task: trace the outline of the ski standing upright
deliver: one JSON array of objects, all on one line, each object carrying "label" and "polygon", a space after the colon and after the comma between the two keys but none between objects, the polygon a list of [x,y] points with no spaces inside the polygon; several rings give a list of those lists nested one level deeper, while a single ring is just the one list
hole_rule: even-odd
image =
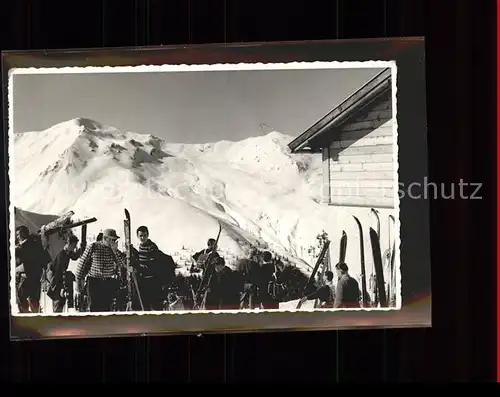
[{"label": "ski standing upright", "polygon": [[[370,276],[370,291],[373,291],[373,302],[372,302],[375,307],[379,304],[379,291],[377,285],[378,285],[376,269],[372,266],[372,272]],[[376,209],[372,208],[370,210],[370,215],[374,217],[376,226],[374,230],[377,234],[379,243],[380,246],[380,218],[379,213]]]},{"label": "ski standing upright", "polygon": [[134,287],[142,310],[144,311],[144,308],[138,285],[135,275],[132,270],[131,263],[131,219],[129,211],[125,209],[124,231],[125,239],[125,247],[127,271],[127,304],[126,311],[132,311],[132,288]]},{"label": "ski standing upright", "polygon": [[360,254],[361,274],[361,278],[362,300],[362,304],[364,308],[368,307],[368,300],[369,302],[366,283],[366,272],[365,261],[364,242],[363,229],[361,223],[357,217],[353,215],[353,217],[357,224],[359,233],[360,247]]},{"label": "ski standing upright", "polygon": [[[302,296],[303,297],[307,296],[307,293],[310,287],[313,283],[320,265],[323,263],[325,256],[328,251],[329,246],[331,241],[327,240],[324,244],[324,245],[318,258],[316,263],[303,291]],[[301,308],[302,304],[302,300],[299,300],[299,301],[296,308],[297,310]]]},{"label": "ski standing upright", "polygon": [[347,235],[345,231],[342,231],[342,236],[340,240],[339,259],[339,263],[345,263],[346,254],[347,244]]},{"label": "ski standing upright", "polygon": [[379,302],[381,307],[383,308],[387,307],[387,298],[385,288],[384,276],[383,271],[382,256],[380,246],[380,241],[379,236],[376,231],[372,227],[369,230],[373,259],[375,271],[376,289]]},{"label": "ski standing upright", "polygon": [[80,250],[83,255],[83,251],[84,252],[87,245],[87,224],[83,224],[81,228],[81,237]]},{"label": "ski standing upright", "polygon": [[395,219],[393,215],[389,215],[389,225],[392,225],[392,231],[393,229],[392,237],[389,241],[390,245],[392,241],[392,244],[390,258],[390,274],[391,278],[390,283],[390,305],[394,307],[396,306],[396,275],[397,273],[395,267],[396,242],[396,235],[395,230],[396,224]]}]

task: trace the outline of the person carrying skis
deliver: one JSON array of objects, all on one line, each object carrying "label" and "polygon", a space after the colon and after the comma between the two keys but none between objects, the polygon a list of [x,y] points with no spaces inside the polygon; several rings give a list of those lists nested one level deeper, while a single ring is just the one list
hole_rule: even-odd
[{"label": "person carrying skis", "polygon": [[127,268],[123,255],[118,249],[118,241],[119,237],[114,229],[104,229],[102,242],[95,242],[86,248],[77,265],[76,274],[76,294],[78,298],[83,292],[85,278],[87,278],[87,295],[89,302],[89,308],[91,312],[107,312],[111,310],[112,304],[119,287],[119,281],[117,276],[121,268]]},{"label": "person carrying skis", "polygon": [[324,276],[324,284],[314,292],[301,299],[301,304],[308,300],[314,300],[318,299],[320,303],[320,308],[333,308],[334,304],[335,296],[333,281],[333,272],[326,270]]},{"label": "person carrying skis", "polygon": [[[138,248],[131,246],[132,265],[136,271],[137,277],[138,288],[143,302],[144,310],[162,311],[166,294],[165,290],[173,281],[175,277],[175,264],[170,256],[165,254],[159,250],[158,246],[149,238],[149,229],[145,226],[140,226],[136,232],[139,242]],[[141,310],[140,303],[138,299],[137,291],[134,290],[133,296],[132,307],[134,311]]]},{"label": "person carrying skis", "polygon": [[200,269],[204,272],[207,267],[207,260],[210,256],[212,263],[215,263],[220,257],[216,250],[214,250],[216,242],[215,238],[210,238],[207,242],[207,248],[206,248],[195,253],[192,257],[196,264],[196,267]]},{"label": "person carrying skis", "polygon": [[335,291],[334,308],[360,308],[360,296],[361,296],[358,282],[348,274],[348,265],[342,262],[336,263],[335,269],[338,277],[336,289]]},{"label": "person carrying skis", "polygon": [[72,283],[72,280],[66,275],[70,260],[77,260],[82,252],[76,250],[78,242],[78,238],[74,235],[68,237],[65,245],[50,264],[49,263],[47,274],[48,283],[47,296],[53,301],[53,312],[58,313],[62,312],[66,303],[66,294],[74,289],[67,284]]},{"label": "person carrying skis", "polygon": [[24,225],[16,228],[16,238],[19,244],[16,251],[16,263],[20,263],[16,268],[16,278],[18,282],[16,288],[18,304],[20,313],[40,313],[41,280],[44,269],[51,260],[49,253],[43,247],[40,235],[30,234],[29,229]]}]

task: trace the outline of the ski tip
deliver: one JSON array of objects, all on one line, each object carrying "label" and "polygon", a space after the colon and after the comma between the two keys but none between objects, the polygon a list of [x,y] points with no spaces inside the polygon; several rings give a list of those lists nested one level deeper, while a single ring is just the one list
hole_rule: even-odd
[{"label": "ski tip", "polygon": [[124,211],[126,217],[129,217],[130,215],[128,209],[125,208]]},{"label": "ski tip", "polygon": [[357,224],[358,228],[361,228],[362,226],[361,222],[360,222],[359,218],[353,215],[352,216]]}]

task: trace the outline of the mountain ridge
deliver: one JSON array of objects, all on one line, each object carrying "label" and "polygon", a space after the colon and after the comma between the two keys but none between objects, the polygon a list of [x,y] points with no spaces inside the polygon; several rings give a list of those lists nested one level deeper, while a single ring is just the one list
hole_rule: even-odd
[{"label": "mountain ridge", "polygon": [[200,249],[215,232],[217,222],[224,223],[224,231],[220,244],[235,256],[245,255],[251,246],[267,247],[300,263],[310,260],[307,249],[316,243],[315,236],[337,216],[331,210],[320,205],[321,175],[321,157],[310,154],[291,154],[287,145],[294,138],[276,131],[234,142],[228,140],[198,144],[170,143],[159,137],[123,131],[88,118],[79,117],[56,124],[46,130],[17,133],[14,138],[14,176],[11,189],[15,206],[36,213],[61,214],[70,209],[84,217],[97,217],[98,221],[88,227],[99,229],[107,227],[123,228],[122,214],[124,206],[131,211],[133,227],[143,224],[150,226],[151,237],[167,250],[178,250],[181,245]]}]

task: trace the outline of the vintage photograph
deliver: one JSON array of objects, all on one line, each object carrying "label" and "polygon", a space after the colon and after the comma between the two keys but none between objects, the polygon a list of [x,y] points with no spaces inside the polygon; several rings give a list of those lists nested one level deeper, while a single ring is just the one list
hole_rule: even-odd
[{"label": "vintage photograph", "polygon": [[172,314],[190,312],[385,310],[401,308],[401,291],[396,103],[397,71],[396,62],[374,61],[366,62],[323,62],[275,64],[166,65],[162,66],[14,69],[9,72],[9,155],[11,315],[80,315],[130,313]]}]

